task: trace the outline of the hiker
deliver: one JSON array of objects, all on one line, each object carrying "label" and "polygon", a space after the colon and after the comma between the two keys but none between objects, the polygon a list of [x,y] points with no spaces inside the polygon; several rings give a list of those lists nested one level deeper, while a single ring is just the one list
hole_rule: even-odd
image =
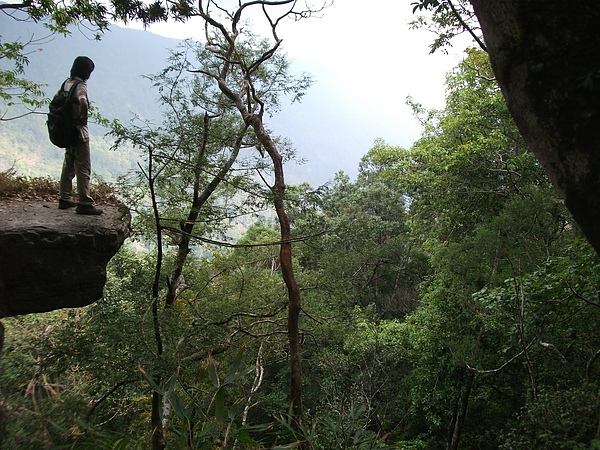
[{"label": "hiker", "polygon": [[[94,69],[94,63],[90,58],[83,56],[78,56],[74,61],[70,72],[70,76],[63,85],[63,90],[68,91],[74,83],[78,83],[72,94],[73,117],[76,130],[76,142],[66,147],[60,182],[60,188],[59,209],[67,209],[75,206],[77,214],[96,215],[102,214],[102,210],[96,208],[90,194],[91,161],[90,156],[89,133],[87,123],[89,106],[86,81]],[[72,198],[72,183],[75,176],[77,185],[78,203],[74,202]]]}]

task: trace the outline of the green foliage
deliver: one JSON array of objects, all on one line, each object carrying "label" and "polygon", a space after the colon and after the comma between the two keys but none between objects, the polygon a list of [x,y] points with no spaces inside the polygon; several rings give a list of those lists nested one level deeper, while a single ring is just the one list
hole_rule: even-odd
[{"label": "green foliage", "polygon": [[451,42],[455,37],[468,32],[474,40],[484,49],[482,34],[476,17],[470,4],[467,0],[450,1],[448,0],[419,0],[411,3],[413,15],[418,12],[426,15],[419,15],[411,23],[411,27],[419,29],[423,28],[433,32],[436,37],[430,47],[432,53],[440,49],[444,51],[445,47],[452,46]]},{"label": "green foliage", "polygon": [[[24,105],[35,108],[46,103],[40,99],[42,95],[42,85],[33,82],[21,77],[24,72],[25,67],[29,62],[25,52],[25,47],[27,44],[19,42],[3,42],[0,35],[0,60],[5,67],[8,62],[12,63],[12,68],[5,68],[0,69],[0,99],[2,99],[6,107],[14,106],[15,98]],[[0,121],[8,119],[7,115],[8,111],[2,111],[0,114]]]},{"label": "green foliage", "polygon": [[314,239],[308,240],[301,250],[301,264],[307,268],[319,266],[319,270],[311,271],[311,277],[320,279],[325,289],[335,289],[338,299],[348,298],[350,308],[356,304],[366,306],[374,304],[380,317],[401,317],[413,310],[416,304],[416,287],[427,271],[427,264],[420,250],[414,247],[407,236],[405,198],[404,192],[397,188],[394,181],[386,178],[370,167],[369,160],[364,157],[357,183],[350,183],[347,178],[341,175],[336,178],[331,188],[319,193],[315,200],[320,210],[317,216],[311,209],[296,212],[293,216],[296,234],[308,236],[326,232]]},{"label": "green foliage", "polygon": [[[486,56],[471,50],[467,57],[448,78],[447,106],[444,110],[423,115],[426,133],[409,151],[377,143],[364,160],[366,166],[383,178],[396,183],[409,205],[406,224],[409,235],[429,254],[429,264],[433,273],[420,287],[420,302],[417,310],[405,320],[398,351],[408,363],[397,392],[404,392],[409,411],[404,437],[424,436],[432,447],[442,446],[452,425],[469,373],[474,373],[475,382],[469,393],[468,417],[463,430],[463,444],[470,448],[498,446],[497,423],[511,423],[517,408],[524,406],[550,373],[554,384],[557,380],[555,362],[548,351],[541,354],[542,346],[530,347],[542,330],[556,338],[559,329],[565,330],[565,321],[575,324],[577,319],[571,318],[581,301],[571,297],[572,302],[562,316],[559,298],[565,298],[566,293],[552,293],[556,303],[543,303],[548,312],[541,315],[529,298],[528,275],[544,267],[549,256],[563,256],[578,234],[570,225],[571,219],[558,200],[543,172],[520,138],[494,82]],[[477,292],[494,292],[485,303],[479,302]],[[508,279],[504,295],[492,290],[504,284]],[[529,322],[535,316],[541,323]],[[595,286],[591,278],[586,286]],[[521,293],[527,291],[525,303]],[[578,326],[578,333],[586,328]]]},{"label": "green foliage", "polygon": [[[0,5],[0,10],[8,12],[15,20],[47,21],[45,25],[51,33],[66,35],[70,33],[68,26],[73,25],[85,20],[90,22],[100,33],[106,30],[109,24],[109,11],[104,3],[92,1],[83,1],[68,3],[40,0],[17,3],[5,3]],[[45,104],[46,100],[42,99],[44,85],[39,84],[20,77],[24,72],[25,67],[29,62],[27,48],[40,43],[31,39],[27,41],[4,42],[0,35],[0,59],[6,67],[0,70],[0,98],[4,100],[6,106],[11,107],[16,102],[34,110]],[[8,111],[3,111],[0,115],[0,120],[6,120]]]},{"label": "green foliage", "polygon": [[599,449],[600,442],[597,438],[597,422],[600,415],[600,408],[598,404],[598,392],[599,386],[595,384],[587,384],[560,390],[541,391],[538,397],[527,404],[519,414],[514,428],[507,432],[501,448],[505,449],[520,448],[570,449]]},{"label": "green foliage", "polygon": [[[302,445],[317,449],[446,448],[456,427],[462,432],[459,448],[598,448],[599,313],[600,260],[585,242],[511,121],[484,54],[472,50],[449,76],[446,108],[430,112],[412,104],[424,125],[423,137],[408,150],[377,141],[362,160],[356,181],[338,173],[330,185],[315,190],[307,185],[289,187],[285,199],[293,224],[294,265],[302,292],[303,395],[306,417],[298,424],[288,410],[289,376],[285,285],[279,271],[279,235],[265,218],[252,226],[246,223],[235,248],[221,249],[215,243],[191,246],[182,263],[179,255],[193,183],[206,184],[225,160],[241,124],[227,112],[211,120],[208,145],[201,151],[207,104],[226,106],[227,102],[200,77],[187,76],[188,61],[175,54],[168,69],[152,78],[173,111],[159,128],[115,126],[115,134],[134,143],[155,166],[138,174],[137,182],[122,185],[123,194],[137,210],[138,240],[111,261],[104,300],[84,309],[4,320],[7,337],[0,367],[0,427],[6,434],[5,445],[21,448],[68,446],[80,448],[148,448],[153,393],[160,394],[162,420],[169,420],[168,443],[178,448],[292,448]],[[270,200],[266,190],[247,177],[251,169],[267,170],[255,151],[255,135],[243,134],[245,156],[236,175],[230,174],[198,214],[194,236],[214,238],[226,229],[222,217],[258,211]],[[184,283],[167,308],[166,299],[179,263]],[[145,190],[152,173],[157,202],[158,224]],[[165,238],[161,248],[152,239],[157,224]],[[19,186],[20,181],[3,174],[0,184]],[[157,352],[157,329],[162,335],[163,353]],[[161,266],[156,265],[158,250],[164,252]],[[210,71],[219,62],[206,59]]]},{"label": "green foliage", "polygon": [[279,445],[272,448],[280,450],[297,446],[303,443],[314,449],[322,450],[335,448],[369,450],[391,448],[405,448],[396,446],[390,447],[377,437],[376,433],[367,429],[365,418],[365,408],[351,405],[348,410],[327,413],[317,419],[310,427],[300,426],[300,432],[294,427],[290,416],[275,417],[282,429],[288,431],[296,441],[287,445]]}]

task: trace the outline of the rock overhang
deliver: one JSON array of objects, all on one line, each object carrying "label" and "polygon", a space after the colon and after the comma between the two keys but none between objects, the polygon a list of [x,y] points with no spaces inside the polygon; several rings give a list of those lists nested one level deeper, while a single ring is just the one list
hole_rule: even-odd
[{"label": "rock overhang", "polygon": [[86,306],[102,298],[106,277],[106,266],[128,237],[131,218],[129,210],[124,204],[102,205],[104,212],[101,216],[89,216],[76,214],[74,209],[58,210],[56,202],[34,200],[4,199],[0,201],[0,318],[32,313],[45,312],[62,308]]}]

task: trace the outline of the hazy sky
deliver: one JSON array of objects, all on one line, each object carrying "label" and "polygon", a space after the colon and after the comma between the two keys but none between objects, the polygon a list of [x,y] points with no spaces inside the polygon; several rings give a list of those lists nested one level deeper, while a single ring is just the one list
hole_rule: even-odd
[{"label": "hazy sky", "polygon": [[[323,143],[338,139],[345,148],[349,147],[347,165],[341,169],[351,172],[350,166],[355,168],[361,156],[367,152],[376,138],[382,138],[391,144],[408,147],[419,137],[421,129],[405,102],[408,95],[426,108],[443,107],[445,74],[463,57],[464,40],[448,50],[448,55],[438,52],[429,55],[429,47],[434,37],[432,33],[424,30],[410,30],[408,23],[413,19],[411,1],[389,0],[335,0],[333,4],[321,13],[321,17],[295,22],[291,20],[285,21],[280,28],[279,36],[283,39],[284,50],[293,62],[293,71],[312,73],[316,83],[309,91],[302,106],[293,105],[286,111],[301,116],[313,116],[316,122],[312,125],[307,117],[301,130],[289,129],[284,131],[294,142],[304,146],[318,145],[316,135],[314,144],[305,143],[307,130],[313,129]],[[200,22],[185,24],[167,24],[153,25],[148,31],[169,37],[202,39],[202,28]],[[311,102],[311,96],[326,96],[344,112],[344,117],[331,117],[331,124],[309,108],[317,102]],[[348,124],[355,134],[345,129]],[[329,139],[323,133],[332,133]],[[254,29],[260,24],[253,22]]]},{"label": "hazy sky", "polygon": [[[317,17],[295,22],[289,19],[281,24],[279,34],[283,41],[283,48],[293,60],[308,61],[326,68],[337,74],[350,85],[355,86],[369,80],[388,89],[387,95],[392,95],[391,103],[402,104],[409,93],[417,100],[427,105],[436,106],[442,104],[444,75],[463,56],[461,43],[457,42],[458,47],[449,49],[449,55],[439,52],[430,56],[429,47],[434,37],[432,33],[424,30],[410,30],[408,24],[413,18],[411,0],[336,0]],[[189,38],[201,39],[203,30],[199,21],[187,24],[173,23],[152,25],[148,30],[159,35],[181,39]],[[232,4],[238,1],[227,0]]]}]

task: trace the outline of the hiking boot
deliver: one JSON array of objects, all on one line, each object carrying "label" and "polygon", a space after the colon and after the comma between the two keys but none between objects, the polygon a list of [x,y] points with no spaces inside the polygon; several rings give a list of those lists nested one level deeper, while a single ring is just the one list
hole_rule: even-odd
[{"label": "hiking boot", "polygon": [[60,199],[59,201],[58,208],[61,209],[66,209],[71,208],[77,206],[77,203],[73,201],[68,200],[64,200]]},{"label": "hiking boot", "polygon": [[102,210],[96,208],[92,205],[84,205],[78,204],[76,209],[76,213],[78,214],[89,215],[98,215],[102,214]]}]

